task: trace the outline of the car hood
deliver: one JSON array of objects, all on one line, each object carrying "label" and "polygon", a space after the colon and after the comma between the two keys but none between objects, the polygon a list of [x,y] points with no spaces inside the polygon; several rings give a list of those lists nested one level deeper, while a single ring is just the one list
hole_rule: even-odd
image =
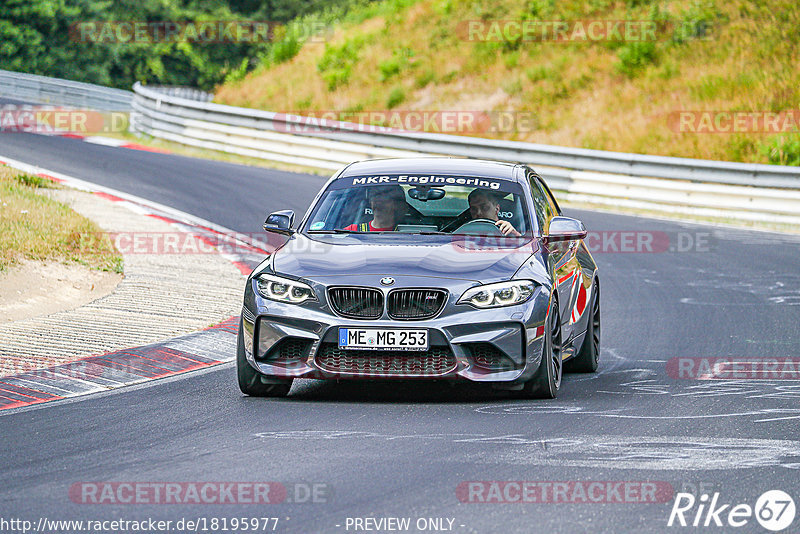
[{"label": "car hood", "polygon": [[297,234],[275,253],[274,266],[276,272],[311,279],[322,277],[341,276],[358,277],[362,275],[396,276],[403,275],[469,280],[484,283],[510,278],[531,255],[537,249],[536,242],[529,239],[518,239],[384,234],[380,235],[343,234],[308,237],[302,234]]}]

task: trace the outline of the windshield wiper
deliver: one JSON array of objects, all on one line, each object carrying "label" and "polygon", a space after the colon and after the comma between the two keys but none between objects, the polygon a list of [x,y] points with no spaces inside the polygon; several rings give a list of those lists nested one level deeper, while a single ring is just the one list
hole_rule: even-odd
[{"label": "windshield wiper", "polygon": [[490,237],[494,238],[515,239],[532,239],[532,236],[524,234],[515,236],[516,235],[490,234],[478,234],[456,233],[448,233],[445,235],[468,237]]}]

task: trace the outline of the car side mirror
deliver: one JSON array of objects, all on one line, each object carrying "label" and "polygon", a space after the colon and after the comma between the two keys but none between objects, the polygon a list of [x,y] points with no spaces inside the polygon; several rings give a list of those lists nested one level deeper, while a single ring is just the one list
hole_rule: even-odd
[{"label": "car side mirror", "polygon": [[552,218],[549,227],[549,231],[545,238],[547,242],[569,241],[582,239],[587,236],[587,230],[581,221],[570,217],[557,216]]},{"label": "car side mirror", "polygon": [[293,210],[281,210],[268,215],[263,225],[264,230],[274,232],[285,235],[291,235],[295,232],[291,228],[294,222],[295,215]]}]

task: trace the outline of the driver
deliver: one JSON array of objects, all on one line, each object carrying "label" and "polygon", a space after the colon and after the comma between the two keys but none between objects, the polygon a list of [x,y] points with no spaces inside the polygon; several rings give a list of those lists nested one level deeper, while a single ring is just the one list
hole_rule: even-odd
[{"label": "driver", "polygon": [[505,235],[519,236],[521,235],[508,220],[499,220],[499,200],[496,195],[489,191],[484,189],[474,189],[468,196],[469,207],[470,215],[473,220],[478,219],[486,219],[494,221],[496,227]]},{"label": "driver", "polygon": [[394,231],[405,213],[407,205],[405,193],[402,187],[398,185],[383,185],[367,188],[367,196],[374,218],[369,222],[349,225],[343,230],[364,232],[373,231]]}]

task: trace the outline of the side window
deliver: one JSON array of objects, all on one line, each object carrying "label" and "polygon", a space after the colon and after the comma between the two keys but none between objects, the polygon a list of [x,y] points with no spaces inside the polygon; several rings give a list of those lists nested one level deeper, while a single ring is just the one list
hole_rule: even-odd
[{"label": "side window", "polygon": [[540,183],[543,188],[545,192],[553,214],[553,216],[561,215],[561,211],[555,199],[555,198],[550,190],[544,182],[539,178]]},{"label": "side window", "polygon": [[553,215],[553,209],[549,202],[545,193],[541,188],[537,175],[528,169],[527,174],[530,185],[535,213],[540,231],[545,234],[547,227],[547,223]]}]

